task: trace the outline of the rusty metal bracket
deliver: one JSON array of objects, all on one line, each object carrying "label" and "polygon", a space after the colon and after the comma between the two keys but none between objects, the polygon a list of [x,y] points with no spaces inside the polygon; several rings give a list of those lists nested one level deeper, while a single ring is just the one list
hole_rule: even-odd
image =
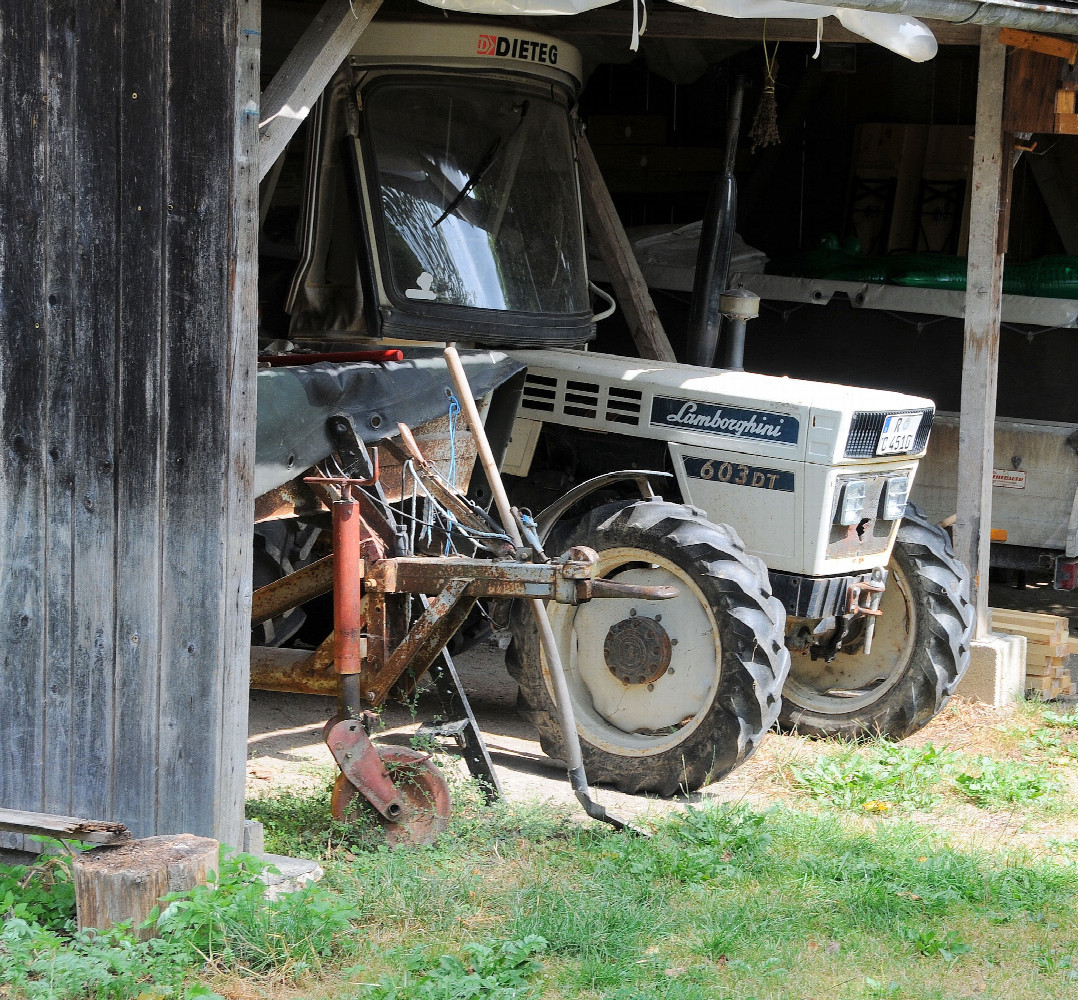
[{"label": "rusty metal bracket", "polygon": [[417,619],[404,638],[385,659],[380,669],[369,678],[365,677],[365,698],[370,705],[379,705],[405,672],[409,670],[413,682],[425,672],[440,650],[464,622],[476,601],[476,596],[467,594],[470,581],[466,579],[455,579],[450,581]]},{"label": "rusty metal bracket", "polygon": [[[877,617],[884,613],[877,608],[879,600],[878,595],[882,595],[885,589],[885,584],[862,580],[850,583],[847,592],[847,603],[846,614],[851,615],[862,614]],[[869,602],[865,605],[860,605],[861,592],[869,594]]]},{"label": "rusty metal bracket", "polygon": [[391,821],[399,821],[405,813],[406,805],[385,767],[384,763],[359,720],[347,719],[335,724],[326,736],[326,742],[343,774],[361,793],[383,817]]},{"label": "rusty metal bracket", "polygon": [[280,615],[289,610],[332,590],[333,582],[333,558],[331,554],[254,591],[252,600],[251,623],[253,627]]}]

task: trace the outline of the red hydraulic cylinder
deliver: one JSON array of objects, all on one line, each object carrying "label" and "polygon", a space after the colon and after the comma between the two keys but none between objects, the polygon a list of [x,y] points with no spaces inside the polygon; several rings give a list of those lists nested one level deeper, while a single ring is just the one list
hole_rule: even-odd
[{"label": "red hydraulic cylinder", "polygon": [[361,526],[360,505],[346,492],[346,496],[332,504],[334,543],[334,670],[341,675],[358,675],[362,668],[361,636],[362,622],[361,598],[363,570],[361,550]]}]

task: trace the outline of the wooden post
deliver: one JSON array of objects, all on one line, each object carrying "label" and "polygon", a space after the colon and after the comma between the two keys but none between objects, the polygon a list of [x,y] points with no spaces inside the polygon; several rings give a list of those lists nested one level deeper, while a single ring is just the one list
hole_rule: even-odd
[{"label": "wooden post", "polygon": [[78,928],[106,929],[119,923],[131,921],[133,934],[141,941],[156,936],[153,928],[139,928],[166,893],[185,891],[207,882],[207,872],[217,870],[219,843],[212,839],[182,834],[148,838],[117,847],[98,848],[76,856],[72,861]]},{"label": "wooden post", "polygon": [[137,836],[191,832],[234,845],[241,843],[248,688],[256,359],[257,193],[260,0],[227,0],[223,3],[83,4],[64,2],[3,4],[4,70],[0,90],[0,217],[18,222],[0,227],[0,549],[0,800],[4,808],[122,822]]},{"label": "wooden post", "polygon": [[636,346],[642,358],[674,362],[676,357],[663,328],[643,276],[602,177],[589,142],[582,134],[577,143],[584,209],[587,221],[614,288],[615,295],[623,310]]},{"label": "wooden post", "polygon": [[973,166],[959,438],[957,512],[954,534],[957,555],[970,569],[976,615],[975,639],[989,632],[987,593],[991,526],[993,453],[1001,309],[1003,257],[1006,248],[1007,184],[1012,169],[1010,144],[1005,148],[1002,121],[1006,48],[997,41],[997,29],[983,26],[981,35]]}]

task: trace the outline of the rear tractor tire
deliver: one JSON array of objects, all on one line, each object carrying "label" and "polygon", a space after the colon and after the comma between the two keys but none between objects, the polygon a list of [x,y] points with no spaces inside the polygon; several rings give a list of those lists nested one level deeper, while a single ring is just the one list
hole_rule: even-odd
[{"label": "rear tractor tire", "polygon": [[945,706],[968,667],[974,615],[970,600],[968,572],[955,556],[948,533],[927,521],[916,507],[909,503],[895,545],[870,654],[861,653],[860,644],[840,653],[831,663],[811,659],[807,652],[796,654],[783,693],[780,727],[803,734],[860,739],[879,737],[900,741],[923,727]]},{"label": "rear tractor tire", "polygon": [[[599,553],[598,577],[629,584],[674,586],[680,595],[669,601],[600,598],[576,607],[549,602],[547,606],[573,704],[588,780],[612,785],[625,792],[687,793],[722,777],[748,758],[779,716],[780,693],[791,662],[783,641],[786,615],[772,593],[763,561],[746,553],[739,537],[731,528],[710,523],[698,509],[658,500],[605,504],[571,526],[559,525],[545,544],[550,553],[562,552],[574,545],[587,545]],[[549,670],[531,610],[518,601],[512,615],[513,641],[506,656],[509,669],[520,685],[519,708],[536,726],[545,753],[565,759]]]}]

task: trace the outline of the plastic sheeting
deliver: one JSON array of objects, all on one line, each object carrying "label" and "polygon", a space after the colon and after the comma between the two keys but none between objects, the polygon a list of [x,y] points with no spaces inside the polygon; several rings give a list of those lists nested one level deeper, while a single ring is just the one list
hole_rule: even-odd
[{"label": "plastic sheeting", "polygon": [[[706,13],[735,18],[788,18],[817,19],[834,15],[845,28],[914,62],[924,62],[935,57],[938,46],[932,32],[923,22],[903,14],[895,14],[780,0],[672,0],[681,5]],[[611,4],[615,0],[422,0],[425,4],[447,10],[484,15],[542,15],[575,14]]]}]

